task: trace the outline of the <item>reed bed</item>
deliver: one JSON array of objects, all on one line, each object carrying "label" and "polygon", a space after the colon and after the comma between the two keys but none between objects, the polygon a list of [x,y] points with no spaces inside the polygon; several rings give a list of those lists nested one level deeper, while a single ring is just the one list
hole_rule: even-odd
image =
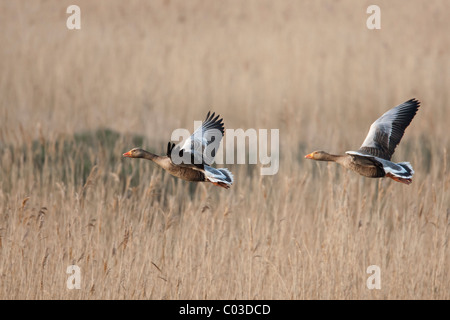
[{"label": "reed bed", "polygon": [[[450,139],[448,134],[450,67],[447,20],[450,4],[445,1],[394,3],[381,0],[382,30],[372,31],[365,27],[367,1],[226,1],[114,1],[104,2],[77,1],[82,11],[82,30],[70,31],[65,28],[67,1],[1,1],[0,6],[0,174],[0,299],[450,299],[449,250],[450,183],[449,164]],[[222,114],[226,128],[280,129],[280,170],[275,176],[260,176],[260,165],[225,165],[235,174],[235,183],[229,191],[209,184],[189,183],[175,179],[150,162],[121,158],[122,153],[138,145],[161,155],[174,128],[193,129],[193,120],[202,120],[209,109]],[[385,179],[366,179],[334,165],[304,160],[303,155],[320,148],[336,153],[359,148],[372,122],[386,110],[414,96],[423,103],[394,155],[396,161],[410,161],[416,172],[412,184],[408,186]],[[378,265],[381,271],[381,290],[366,287],[367,266]],[[81,269],[81,289],[68,290],[66,269],[73,264]]]}]

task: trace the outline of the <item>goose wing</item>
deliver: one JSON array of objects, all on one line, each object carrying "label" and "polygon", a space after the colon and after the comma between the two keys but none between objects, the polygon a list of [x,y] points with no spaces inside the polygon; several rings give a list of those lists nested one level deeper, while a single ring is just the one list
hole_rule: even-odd
[{"label": "goose wing", "polygon": [[371,125],[369,132],[359,151],[388,160],[390,160],[396,148],[403,136],[406,129],[409,125],[417,112],[420,105],[419,101],[415,99],[411,99],[386,112]]},{"label": "goose wing", "polygon": [[167,155],[171,158],[172,152],[177,152],[184,159],[190,159],[189,163],[183,163],[184,166],[195,167],[202,169],[204,164],[211,165],[216,155],[219,146],[224,134],[224,127],[223,120],[218,114],[217,116],[213,113],[208,112],[207,116],[200,127],[187,139],[184,142],[177,145],[169,142],[167,150]]}]

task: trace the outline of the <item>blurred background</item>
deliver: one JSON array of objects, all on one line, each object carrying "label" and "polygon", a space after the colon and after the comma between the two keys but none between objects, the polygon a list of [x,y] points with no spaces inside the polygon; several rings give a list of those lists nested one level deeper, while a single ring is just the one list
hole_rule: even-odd
[{"label": "blurred background", "polygon": [[16,142],[20,127],[35,138],[41,132],[47,139],[62,133],[71,133],[105,127],[121,132],[143,133],[153,144],[167,139],[174,128],[185,127],[192,130],[193,120],[201,120],[209,109],[221,113],[228,128],[281,128],[281,138],[295,148],[299,142],[340,150],[359,146],[372,122],[384,111],[413,97],[423,102],[419,121],[414,121],[406,136],[409,140],[426,128],[428,135],[447,143],[449,68],[449,42],[447,20],[450,4],[446,1],[377,2],[381,9],[381,30],[368,30],[366,26],[368,1],[226,1],[165,1],[76,1],[81,9],[81,30],[68,30],[66,26],[68,1],[1,1],[0,23],[2,48],[0,52],[1,140]]},{"label": "blurred background", "polygon": [[[4,1],[0,1],[0,131],[1,189],[0,252],[3,256],[0,291],[7,297],[69,298],[71,294],[64,289],[65,266],[73,262],[92,272],[88,288],[77,295],[81,298],[408,298],[448,298],[448,255],[449,175],[447,171],[449,136],[450,38],[448,34],[449,1],[357,1],[351,0],[287,1],[252,0],[206,1],[193,0],[123,1]],[[162,154],[174,128],[193,130],[193,120],[202,120],[209,110],[222,114],[226,128],[280,129],[280,170],[276,176],[262,178],[246,166],[231,166],[237,183],[226,193],[173,180],[151,164],[122,158],[121,154],[137,145]],[[304,160],[303,155],[318,149],[338,153],[359,148],[372,122],[387,110],[411,98],[421,100],[421,107],[393,157],[397,161],[411,161],[417,175],[411,188],[390,181],[365,179],[335,166]],[[390,276],[381,293],[365,290],[365,267],[373,263],[374,255]],[[376,3],[381,9],[381,30],[368,30],[366,7]],[[81,8],[81,30],[68,30],[66,8],[74,3]],[[31,283],[28,277],[38,270],[54,270]],[[245,257],[258,255],[266,260],[259,264]],[[109,278],[122,279],[116,291],[108,290],[117,283]],[[358,271],[344,263],[354,260]],[[407,282],[419,272],[420,280]],[[339,278],[336,269],[346,275]]]}]

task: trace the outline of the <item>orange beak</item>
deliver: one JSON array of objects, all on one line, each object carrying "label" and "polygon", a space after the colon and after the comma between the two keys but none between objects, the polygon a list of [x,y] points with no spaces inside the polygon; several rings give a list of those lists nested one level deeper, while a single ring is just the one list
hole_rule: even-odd
[{"label": "orange beak", "polygon": [[311,153],[307,155],[303,158],[309,159],[313,159],[313,153]]},{"label": "orange beak", "polygon": [[125,157],[131,157],[131,152],[129,151],[125,153],[122,155]]}]

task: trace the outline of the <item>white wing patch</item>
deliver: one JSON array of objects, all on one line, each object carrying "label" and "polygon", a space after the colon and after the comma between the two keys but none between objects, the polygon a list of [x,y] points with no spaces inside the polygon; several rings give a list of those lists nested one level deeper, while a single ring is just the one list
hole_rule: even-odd
[{"label": "white wing patch", "polygon": [[377,132],[377,131],[381,131],[388,136],[388,146],[390,142],[391,131],[392,133],[392,125],[388,123],[380,123],[380,122],[384,121],[388,118],[383,118],[383,115],[381,118],[376,121],[371,125],[368,133],[364,141],[361,146],[361,148],[366,147],[371,147],[376,148],[378,147],[375,142],[375,136]]},{"label": "white wing patch", "polygon": [[403,178],[412,178],[414,171],[410,163],[408,162],[403,162],[401,163],[392,163],[392,165],[384,165],[383,167],[386,173],[389,173],[395,176]]},{"label": "white wing patch", "polygon": [[345,153],[349,155],[356,156],[358,156],[370,158],[375,158],[374,156],[358,152],[359,151],[346,151]]},{"label": "white wing patch", "polygon": [[215,116],[215,112],[211,115],[209,111],[205,120],[194,132],[189,138],[184,141],[180,148],[184,153],[190,157],[193,157],[195,164],[202,164],[200,163],[212,164],[219,148],[223,135],[223,126],[222,119],[219,119],[219,115]]}]

